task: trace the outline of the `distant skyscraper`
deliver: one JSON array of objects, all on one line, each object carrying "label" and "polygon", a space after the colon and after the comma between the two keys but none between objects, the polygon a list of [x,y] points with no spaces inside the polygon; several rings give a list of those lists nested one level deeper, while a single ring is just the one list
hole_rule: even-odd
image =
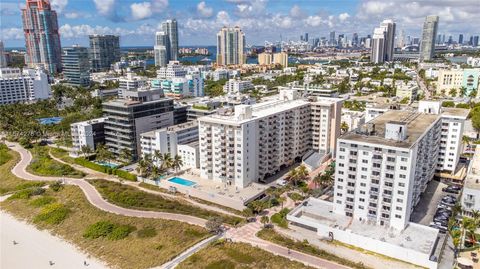
[{"label": "distant skyscraper", "polygon": [[386,61],[392,61],[393,59],[394,46],[395,34],[395,30],[396,24],[391,20],[384,20],[380,25],[380,27],[375,28],[372,40],[372,48],[371,61],[375,63],[382,63]]},{"label": "distant skyscraper", "polygon": [[475,36],[473,37],[473,41],[472,45],[475,47],[477,47],[479,44],[479,36]]},{"label": "distant skyscraper", "polygon": [[154,52],[155,60],[155,65],[158,66],[165,67],[170,61],[174,61],[178,60],[178,31],[177,22],[174,18],[173,20],[168,20],[162,23],[162,31],[156,33],[155,40]]},{"label": "distant skyscraper", "polygon": [[56,73],[61,71],[61,46],[57,16],[56,12],[52,10],[48,0],[26,0],[26,7],[22,9],[23,26],[26,44],[26,55],[25,57],[26,63],[30,68],[38,65],[44,66],[50,73]]},{"label": "distant skyscraper", "polygon": [[420,51],[420,61],[427,61],[432,59],[434,55],[435,51],[435,38],[437,34],[439,20],[439,16],[431,15],[427,16],[424,22],[422,36]]},{"label": "distant skyscraper", "polygon": [[308,42],[309,41],[309,37],[308,33],[305,33],[305,41]]},{"label": "distant skyscraper", "polygon": [[447,42],[449,45],[453,43],[453,37],[450,35],[448,39],[448,42]]},{"label": "distant skyscraper", "polygon": [[330,34],[329,45],[332,46],[336,45],[335,31],[334,31],[330,32]]},{"label": "distant skyscraper", "polygon": [[217,35],[217,65],[231,65],[244,64],[246,59],[244,52],[245,42],[245,38],[244,34],[240,28],[237,26],[233,28],[223,27]]},{"label": "distant skyscraper", "polygon": [[397,39],[397,46],[395,47],[399,48],[403,48],[405,45],[405,33],[403,29],[402,31],[401,29],[400,34]]},{"label": "distant skyscraper", "polygon": [[93,71],[100,71],[109,70],[112,64],[116,62],[120,61],[121,55],[120,53],[119,36],[109,35],[89,35],[90,49],[90,61],[91,67]]},{"label": "distant skyscraper", "polygon": [[168,37],[169,50],[167,51],[168,55],[168,61],[174,61],[178,60],[178,50],[179,46],[178,37],[178,31],[177,22],[174,18],[173,20],[168,20],[162,23],[162,30]]},{"label": "distant skyscraper", "polygon": [[352,38],[352,46],[356,46],[354,47],[358,46],[359,42],[358,34],[357,33],[353,33]]},{"label": "distant skyscraper", "polygon": [[7,66],[7,62],[4,49],[4,45],[2,40],[0,40],[0,68],[6,67]]},{"label": "distant skyscraper", "polygon": [[162,31],[163,32],[157,32],[156,35],[154,50],[155,61],[155,65],[163,67],[167,66],[168,62],[169,62],[168,55],[170,50],[170,46],[168,41],[169,37],[166,33]]},{"label": "distant skyscraper", "polygon": [[442,38],[441,34],[438,34],[437,37],[436,42],[437,44],[441,44],[442,42],[441,38]]},{"label": "distant skyscraper", "polygon": [[62,54],[63,74],[68,84],[76,86],[89,86],[90,82],[90,66],[88,48],[84,47],[76,46],[64,48],[63,47]]},{"label": "distant skyscraper", "polygon": [[464,37],[463,34],[459,34],[458,43],[459,44],[463,44]]}]

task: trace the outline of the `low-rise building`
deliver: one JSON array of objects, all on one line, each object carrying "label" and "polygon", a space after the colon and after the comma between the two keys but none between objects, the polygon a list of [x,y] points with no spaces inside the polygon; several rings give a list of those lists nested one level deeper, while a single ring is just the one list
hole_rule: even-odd
[{"label": "low-rise building", "polygon": [[105,143],[104,124],[106,118],[98,118],[90,120],[71,124],[72,150],[70,153],[73,156],[78,156],[82,154],[82,147],[86,146],[89,147],[91,152],[95,151],[98,144],[102,144]]},{"label": "low-rise building", "polygon": [[463,213],[468,216],[472,216],[473,211],[480,211],[480,147],[477,147],[474,154],[473,158],[470,163],[465,181],[463,190],[462,195],[461,202]]},{"label": "low-rise building", "polygon": [[400,100],[407,99],[409,103],[411,103],[415,100],[417,99],[418,93],[418,84],[414,81],[400,81],[397,83],[395,83],[396,91],[396,95],[399,99]]},{"label": "low-rise building", "polygon": [[242,93],[246,91],[254,88],[254,86],[251,81],[245,81],[237,79],[229,79],[224,86],[223,90],[228,93]]},{"label": "low-rise building", "polygon": [[200,168],[199,148],[199,144],[198,140],[187,144],[179,144],[177,147],[177,154],[181,157],[183,164],[182,168]]},{"label": "low-rise building", "polygon": [[459,96],[462,94],[461,89],[465,88],[464,96],[469,96],[472,91],[478,91],[480,72],[480,68],[476,68],[474,69],[441,69],[438,74],[438,78],[437,82],[436,93],[439,95],[445,94],[444,95],[452,96],[453,95],[451,91],[453,88],[455,91],[455,96]]}]

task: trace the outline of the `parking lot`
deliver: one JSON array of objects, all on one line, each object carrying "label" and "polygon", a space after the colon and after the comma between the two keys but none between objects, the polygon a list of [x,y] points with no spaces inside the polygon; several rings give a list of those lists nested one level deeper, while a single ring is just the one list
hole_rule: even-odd
[{"label": "parking lot", "polygon": [[447,185],[436,180],[432,180],[427,187],[426,191],[422,195],[420,201],[415,208],[411,216],[411,221],[417,223],[428,226],[432,221],[436,211],[437,210],[437,206],[440,202],[442,198],[447,193],[442,192],[442,188],[446,187]]}]

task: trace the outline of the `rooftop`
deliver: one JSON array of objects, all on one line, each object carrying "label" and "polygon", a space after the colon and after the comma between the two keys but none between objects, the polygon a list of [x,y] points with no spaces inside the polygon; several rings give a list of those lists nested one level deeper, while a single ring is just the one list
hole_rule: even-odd
[{"label": "rooftop", "polygon": [[144,102],[131,100],[125,99],[116,99],[105,103],[103,104],[109,106],[124,107],[135,106],[145,104],[160,102],[171,100],[173,100],[169,98],[159,98],[161,99],[150,101]]},{"label": "rooftop", "polygon": [[146,137],[155,137],[155,133],[157,132],[166,131],[170,133],[179,132],[177,131],[185,130],[191,128],[197,127],[198,125],[198,121],[189,121],[187,122],[175,125],[160,129],[154,130],[147,132],[141,134],[141,136]]},{"label": "rooftop", "polygon": [[480,147],[477,146],[467,174],[465,181],[465,188],[474,189],[480,190]]},{"label": "rooftop", "polygon": [[358,235],[374,239],[417,251],[426,254],[430,254],[434,247],[438,232],[436,229],[413,223],[409,223],[404,230],[399,230],[378,225],[365,220],[360,221],[346,216],[333,213],[333,204],[319,199],[309,198],[306,205],[302,205],[298,207],[291,212],[289,217],[298,218],[310,223],[316,223],[338,229],[351,232]]},{"label": "rooftop", "polygon": [[[440,115],[428,114],[403,110],[391,110],[393,111],[388,111],[367,123],[358,129],[347,133],[341,136],[339,139],[346,140],[351,140],[360,142],[376,144],[396,147],[409,148],[413,146],[417,141],[429,128],[433,124],[440,118]],[[399,141],[389,139],[385,139],[385,127],[386,123],[390,123],[393,122],[405,122],[407,127],[407,136],[405,140]],[[361,129],[374,124],[374,131],[371,135],[360,131]]]}]

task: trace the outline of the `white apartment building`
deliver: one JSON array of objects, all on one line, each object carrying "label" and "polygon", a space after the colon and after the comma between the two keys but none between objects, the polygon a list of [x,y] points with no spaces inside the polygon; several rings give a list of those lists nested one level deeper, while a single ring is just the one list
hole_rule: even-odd
[{"label": "white apartment building", "polygon": [[480,147],[476,147],[475,153],[471,162],[469,166],[467,176],[465,180],[461,201],[463,212],[466,216],[471,216],[473,210],[480,210]]},{"label": "white apartment building", "polygon": [[188,122],[160,129],[147,132],[140,135],[140,144],[142,157],[146,155],[144,154],[149,154],[153,155],[157,150],[161,153],[169,153],[172,157],[178,154],[178,149],[179,145],[184,144],[188,144],[192,142],[198,141],[198,122],[194,121]]},{"label": "white apartment building", "polygon": [[418,94],[418,89],[419,89],[418,85],[415,81],[403,82],[405,81],[400,81],[397,83],[395,83],[396,91],[396,97],[400,98],[399,99],[399,100],[403,100],[405,98],[409,99],[409,103],[413,102],[417,98]]},{"label": "white apartment building", "polygon": [[346,123],[348,127],[348,131],[351,131],[357,128],[365,123],[365,112],[342,109],[342,113],[341,120],[342,124],[344,122]]},{"label": "white apartment building", "polygon": [[236,105],[233,111],[199,118],[200,156],[200,168],[202,177],[243,188],[254,182],[259,182],[301,159],[306,153],[312,149],[325,154],[331,153],[335,147],[335,139],[339,135],[341,99],[326,98],[311,102],[301,99],[297,91],[280,91],[279,99],[252,105]]},{"label": "white apartment building", "polygon": [[81,150],[83,146],[88,146],[92,152],[96,149],[97,144],[105,142],[104,127],[104,123],[107,118],[99,118],[90,120],[71,124],[72,150],[69,155],[76,156],[81,155]]},{"label": "white apartment building", "polygon": [[229,79],[224,86],[224,91],[228,93],[242,93],[246,91],[254,88],[254,86],[251,81],[244,81],[236,79]]},{"label": "white apartment building", "polygon": [[199,144],[198,140],[187,144],[179,144],[177,147],[177,153],[181,158],[183,162],[183,164],[182,168],[199,168],[200,166],[199,151]]},{"label": "white apartment building", "polygon": [[[441,111],[441,104],[437,102],[420,102],[418,111],[407,110],[397,111],[388,111],[364,125],[359,130],[345,134],[338,139],[337,150],[337,168],[335,178],[334,212],[361,220],[366,220],[374,222],[378,225],[393,227],[399,230],[404,229],[410,219],[410,215],[437,169],[454,169],[460,157],[453,152],[460,146],[461,138],[457,133],[463,129],[464,120],[468,114],[468,110],[460,109],[452,109]],[[446,124],[452,124],[452,128],[445,128]],[[452,145],[451,150],[443,145]],[[445,159],[440,153],[450,157]]]},{"label": "white apartment building", "polygon": [[184,77],[186,76],[188,71],[187,70],[179,61],[170,61],[168,65],[165,67],[161,67],[157,72],[157,77],[163,79],[169,79],[179,77]]},{"label": "white apartment building", "polygon": [[125,98],[124,94],[122,93],[125,91],[135,91],[139,89],[139,88],[143,88],[147,86],[147,80],[143,77],[135,76],[135,74],[131,72],[128,72],[126,76],[119,79],[119,87],[118,96],[121,98]]},{"label": "white apartment building", "polygon": [[0,104],[8,104],[22,102],[33,102],[37,100],[46,99],[50,98],[51,90],[48,80],[48,76],[40,69],[26,69],[22,70],[18,68],[0,68]]}]

